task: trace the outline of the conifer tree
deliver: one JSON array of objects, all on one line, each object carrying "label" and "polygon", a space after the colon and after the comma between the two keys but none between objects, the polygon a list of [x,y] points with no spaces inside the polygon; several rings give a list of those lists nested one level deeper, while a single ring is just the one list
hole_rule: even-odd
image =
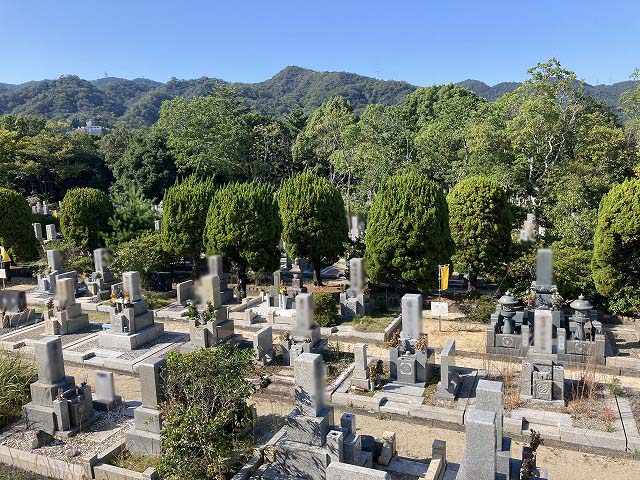
[{"label": "conifer tree", "polygon": [[283,227],[282,237],[287,251],[292,258],[301,257],[307,258],[313,263],[315,275],[318,284],[322,284],[320,273],[323,267],[333,264],[344,251],[344,245],[348,240],[348,228],[344,204],[341,194],[328,180],[316,176],[309,172],[303,172],[284,181],[278,193],[279,209]]},{"label": "conifer tree", "polygon": [[60,226],[64,237],[82,250],[90,251],[103,245],[105,236],[109,234],[111,230],[109,219],[113,213],[113,206],[107,194],[97,189],[91,188],[78,188],[68,190],[62,202],[60,220]]},{"label": "conifer tree", "polygon": [[36,257],[37,253],[36,239],[32,225],[33,221],[33,214],[25,198],[17,192],[4,188],[0,188],[0,244],[6,249],[14,261],[19,259],[24,260],[30,260]]},{"label": "conifer tree", "polygon": [[387,282],[407,288],[417,288],[424,291],[437,287],[437,268],[439,264],[448,263],[453,252],[453,243],[450,236],[448,210],[445,197],[440,186],[431,181],[426,177],[417,173],[405,173],[392,176],[383,182],[371,205],[365,237],[367,267],[370,278],[373,282]]}]

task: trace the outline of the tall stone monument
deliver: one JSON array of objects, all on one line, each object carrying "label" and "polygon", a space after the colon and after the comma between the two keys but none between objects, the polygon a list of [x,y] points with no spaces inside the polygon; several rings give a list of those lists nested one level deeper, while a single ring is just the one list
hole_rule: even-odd
[{"label": "tall stone monument", "polygon": [[52,435],[57,432],[70,435],[86,427],[95,420],[92,402],[91,388],[85,384],[77,386],[74,378],[65,374],[61,338],[56,336],[34,341],[34,350],[38,375],[38,380],[30,385],[32,401],[23,407],[23,414],[28,428],[42,430]]},{"label": "tall stone monument", "polygon": [[372,460],[371,453],[363,452],[361,436],[355,432],[355,415],[347,414],[343,415],[339,426],[334,426],[334,417],[333,408],[325,404],[325,368],[321,355],[304,353],[295,360],[294,367],[295,395],[295,410],[285,419],[286,437],[276,444],[275,460],[266,473],[287,478],[302,478],[314,480],[326,480],[326,468],[330,463],[337,462],[370,467]]}]

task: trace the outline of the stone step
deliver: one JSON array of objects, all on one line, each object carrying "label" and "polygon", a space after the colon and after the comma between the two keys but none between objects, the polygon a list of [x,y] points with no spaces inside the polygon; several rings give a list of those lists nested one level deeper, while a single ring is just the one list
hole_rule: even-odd
[{"label": "stone step", "polygon": [[384,400],[407,404],[415,405],[419,405],[423,403],[424,398],[412,395],[407,395],[401,394],[384,391],[382,392],[376,392],[372,397],[381,401]]},{"label": "stone step", "polygon": [[386,392],[410,396],[419,397],[424,397],[424,388],[420,387],[405,385],[394,383],[389,383],[382,388]]}]

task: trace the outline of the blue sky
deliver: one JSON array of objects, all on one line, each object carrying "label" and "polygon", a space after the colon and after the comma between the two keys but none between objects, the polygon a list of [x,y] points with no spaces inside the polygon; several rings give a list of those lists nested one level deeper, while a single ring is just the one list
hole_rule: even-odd
[{"label": "blue sky", "polygon": [[210,76],[232,81],[254,82],[265,80],[289,64],[320,70],[344,70],[385,79],[405,80],[420,86],[474,78],[493,84],[501,81],[524,80],[528,68],[553,56],[589,83],[610,83],[627,79],[632,70],[640,64],[640,4],[637,0],[600,2],[564,0],[512,1],[352,1],[285,1],[269,0],[236,2],[194,1],[100,0],[68,1],[0,0],[0,82],[16,83],[74,73],[89,80],[107,75],[127,78],[144,77],[166,82],[170,77],[187,78]]}]

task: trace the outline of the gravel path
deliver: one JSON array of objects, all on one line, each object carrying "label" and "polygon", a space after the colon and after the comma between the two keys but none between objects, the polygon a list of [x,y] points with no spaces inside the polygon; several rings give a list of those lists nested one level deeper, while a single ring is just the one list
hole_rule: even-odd
[{"label": "gravel path", "polygon": [[97,454],[124,437],[124,432],[133,426],[134,420],[128,417],[124,417],[122,407],[119,411],[107,413],[99,413],[97,421],[86,431],[64,440],[57,438],[48,445],[37,449],[30,448],[36,434],[34,430],[25,430],[17,431],[4,438],[1,444],[9,447],[28,451],[51,458],[64,460],[71,463],[80,464],[82,456],[89,454]]}]

